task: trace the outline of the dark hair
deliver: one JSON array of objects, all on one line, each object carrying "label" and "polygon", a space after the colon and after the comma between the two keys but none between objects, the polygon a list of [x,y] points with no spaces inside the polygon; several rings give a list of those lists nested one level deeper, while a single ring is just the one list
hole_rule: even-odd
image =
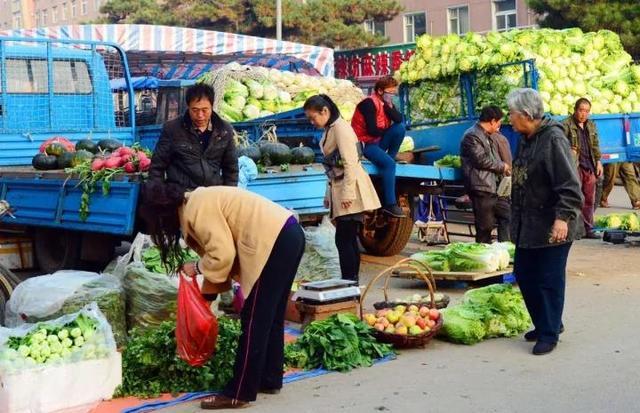
[{"label": "dark hair", "polygon": [[592,107],[591,103],[587,98],[581,97],[575,103],[574,108],[574,112],[578,110],[581,104],[585,103],[589,105],[590,109]]},{"label": "dark hair", "polygon": [[209,100],[213,106],[215,98],[215,93],[212,87],[206,84],[202,83],[198,83],[191,86],[186,90],[185,99],[187,105],[194,101],[202,100],[203,98]]},{"label": "dark hair", "polygon": [[176,184],[170,183],[165,183],[158,179],[153,179],[141,185],[141,201],[139,212],[146,225],[146,230],[160,251],[161,259],[170,274],[174,274],[178,272],[184,263],[184,257],[179,242],[181,234],[178,208],[184,204],[184,188]]},{"label": "dark hair", "polygon": [[504,116],[504,114],[500,107],[493,105],[489,105],[482,108],[479,119],[482,122],[489,122],[495,120],[501,120]]},{"label": "dark hair", "polygon": [[305,102],[303,106],[303,111],[312,110],[318,112],[322,111],[323,108],[328,108],[330,115],[328,122],[329,125],[334,122],[340,115],[339,109],[332,99],[328,95],[324,94],[320,94],[309,97]]},{"label": "dark hair", "polygon": [[392,76],[385,76],[377,80],[374,86],[374,90],[377,91],[386,89],[390,87],[395,87],[399,85],[399,82]]}]

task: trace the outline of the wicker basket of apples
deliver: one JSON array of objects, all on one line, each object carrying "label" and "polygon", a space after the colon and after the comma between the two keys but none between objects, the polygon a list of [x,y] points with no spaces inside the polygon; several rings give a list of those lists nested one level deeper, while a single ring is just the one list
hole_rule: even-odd
[{"label": "wicker basket of apples", "polygon": [[[443,318],[436,306],[434,297],[435,291],[435,283],[431,270],[425,265],[410,259],[404,259],[375,276],[365,289],[361,297],[360,315],[362,320],[374,329],[374,334],[378,341],[391,344],[398,348],[404,348],[423,347],[436,335],[443,325]],[[431,302],[419,305],[414,304],[407,306],[400,304],[393,307],[384,308],[368,313],[363,313],[366,297],[372,286],[384,277],[383,291],[385,302],[391,303],[388,296],[388,284],[393,271],[399,269],[410,269],[416,272],[419,278],[426,282]]]}]

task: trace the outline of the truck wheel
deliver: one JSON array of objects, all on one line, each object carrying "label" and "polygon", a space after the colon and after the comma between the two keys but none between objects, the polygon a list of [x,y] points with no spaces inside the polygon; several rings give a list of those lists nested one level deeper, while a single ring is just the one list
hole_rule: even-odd
[{"label": "truck wheel", "polygon": [[402,252],[411,236],[414,224],[408,206],[402,206],[407,216],[403,218],[390,217],[384,214],[380,210],[366,214],[364,225],[359,237],[361,243],[367,253],[376,256],[392,256]]},{"label": "truck wheel", "polygon": [[70,269],[77,268],[80,264],[80,253],[81,235],[76,232],[64,230],[44,228],[38,228],[35,233],[35,255],[41,271],[48,273],[52,273],[64,269]]}]

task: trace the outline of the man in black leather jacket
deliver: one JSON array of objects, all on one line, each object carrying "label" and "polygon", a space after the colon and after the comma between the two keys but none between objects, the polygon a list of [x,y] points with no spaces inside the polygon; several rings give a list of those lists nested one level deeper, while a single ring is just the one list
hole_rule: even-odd
[{"label": "man in black leather jacket", "polygon": [[197,84],[188,89],[186,93],[186,101],[188,109],[183,116],[166,122],[152,157],[150,171],[150,178],[178,184],[189,190],[202,186],[212,186],[216,185],[237,186],[239,169],[236,150],[233,138],[234,132],[232,126],[213,111],[214,91],[209,85]]},{"label": "man in black leather jacket", "polygon": [[498,106],[488,106],[483,108],[478,122],[466,131],[462,140],[460,149],[465,188],[472,202],[476,232],[476,242],[491,243],[491,233],[496,222],[498,223],[498,235],[499,241],[509,241],[510,206],[508,201],[497,196],[497,187],[501,177],[510,175],[511,168],[508,163],[502,161],[496,147],[490,136],[499,132],[503,113]]}]

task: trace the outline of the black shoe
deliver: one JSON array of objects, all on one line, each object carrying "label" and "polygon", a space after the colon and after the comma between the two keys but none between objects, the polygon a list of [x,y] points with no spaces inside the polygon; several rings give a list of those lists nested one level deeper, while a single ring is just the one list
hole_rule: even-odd
[{"label": "black shoe", "polygon": [[537,355],[542,355],[547,354],[553,351],[558,343],[550,343],[538,341],[534,346],[532,352],[532,354]]},{"label": "black shoe", "polygon": [[394,217],[401,218],[407,217],[406,216],[402,208],[401,208],[397,205],[393,205],[391,206],[387,206],[382,209],[383,212]]},{"label": "black shoe", "polygon": [[280,388],[260,388],[259,391],[259,393],[274,395],[278,394],[282,391],[281,390]]},{"label": "black shoe", "polygon": [[[538,338],[536,330],[535,329],[525,333],[524,338],[526,339],[525,340],[530,342],[537,341],[537,337]],[[564,332],[564,326],[561,326],[559,333],[560,334]]]},{"label": "black shoe", "polygon": [[601,238],[599,234],[596,233],[591,231],[592,232],[588,232],[584,237],[586,239],[599,239]]}]

